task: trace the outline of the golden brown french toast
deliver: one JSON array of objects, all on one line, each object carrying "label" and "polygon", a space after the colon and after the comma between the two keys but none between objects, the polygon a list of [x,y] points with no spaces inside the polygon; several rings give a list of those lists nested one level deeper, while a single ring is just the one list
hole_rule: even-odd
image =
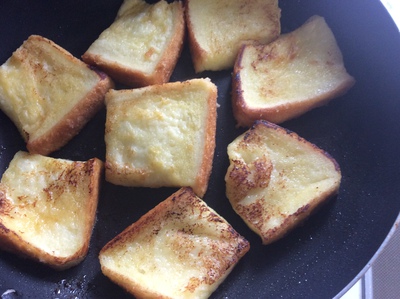
[{"label": "golden brown french toast", "polygon": [[104,95],[114,84],[106,74],[93,69],[50,40],[40,36],[32,35],[24,42],[0,68],[0,109],[13,121],[26,142],[29,152],[46,155],[60,148],[76,135],[100,108],[104,106]]},{"label": "golden brown french toast", "polygon": [[106,95],[106,105],[107,109],[105,139],[106,145],[106,180],[117,185],[143,187],[192,187],[198,196],[203,196],[207,189],[209,177],[211,172],[215,146],[217,95],[217,87],[208,79],[194,79],[186,81],[162,84],[127,90],[110,90]]},{"label": "golden brown french toast", "polygon": [[140,218],[103,247],[99,255],[102,272],[115,283],[122,287],[137,298],[208,298],[229,274],[234,267],[250,248],[249,242],[236,232],[229,223],[208,206],[204,201],[196,196],[191,188],[182,188],[176,192]]},{"label": "golden brown french toast", "polygon": [[279,36],[281,28],[280,23],[280,10],[277,0],[222,0],[217,1],[213,0],[185,0],[185,14],[188,31],[188,39],[195,71],[200,72],[207,70],[217,71],[232,68],[240,47],[242,43],[252,40],[258,40],[264,43],[268,43],[275,39]]},{"label": "golden brown french toast", "polygon": [[103,163],[96,158],[81,162],[46,157],[38,154],[31,154],[21,151],[16,154],[2,177],[0,184],[0,248],[37,261],[59,270],[65,269],[76,265],[84,259],[88,250],[97,207],[100,180]]},{"label": "golden brown french toast", "polygon": [[299,28],[289,33],[281,35],[278,39],[269,44],[254,43],[245,45],[240,49],[234,68],[232,87],[232,94],[233,112],[239,126],[248,127],[252,125],[255,120],[264,119],[276,123],[281,123],[287,120],[297,117],[314,108],[325,104],[331,100],[347,92],[353,85],[355,81],[346,71],[341,53],[333,33],[321,16],[314,16]]},{"label": "golden brown french toast", "polygon": [[268,244],[281,238],[305,219],[318,207],[338,192],[341,180],[341,172],[338,164],[329,154],[297,135],[275,124],[264,121],[257,121],[250,129],[235,139],[228,147],[228,153],[230,164],[225,177],[226,185],[226,194],[234,210],[239,214],[249,227],[261,237],[263,244]]},{"label": "golden brown french toast", "polygon": [[176,64],[182,49],[185,31],[184,15],[182,3],[178,0],[171,3],[163,0],[151,5],[142,0],[125,0],[119,10],[115,21],[95,40],[81,58],[86,62],[96,66],[103,70],[117,81],[132,87],[140,87],[155,84],[161,84],[168,81]]}]

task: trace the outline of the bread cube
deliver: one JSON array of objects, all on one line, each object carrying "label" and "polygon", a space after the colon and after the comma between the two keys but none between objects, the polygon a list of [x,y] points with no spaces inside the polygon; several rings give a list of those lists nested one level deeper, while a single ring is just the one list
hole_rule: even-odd
[{"label": "bread cube", "polygon": [[51,158],[36,154],[31,154],[21,151],[16,154],[2,177],[0,184],[0,248],[37,261],[59,270],[69,268],[78,264],[85,258],[88,250],[97,207],[101,173],[103,165],[101,161],[95,158],[82,162]]},{"label": "bread cube", "polygon": [[207,189],[209,177],[211,173],[215,146],[216,120],[216,109],[217,87],[208,79],[193,79],[182,82],[176,82],[150,86],[137,89],[121,90],[112,90],[106,94],[106,105],[107,109],[105,138],[106,144],[106,180],[117,185],[140,187],[192,187],[198,196],[203,196]]},{"label": "bread cube", "polygon": [[193,193],[192,188],[182,188],[147,213],[104,246],[99,255],[102,272],[114,282],[122,287],[137,298],[208,298],[230,273],[233,268],[246,253],[249,249],[249,243],[232,228],[230,224]]},{"label": "bread cube", "polygon": [[104,73],[96,71],[80,60],[74,57],[64,49],[42,36],[32,35],[24,42],[0,68],[0,109],[14,122],[27,144],[28,152],[47,155],[67,144],[104,105],[104,95],[113,85],[112,80]]},{"label": "bread cube", "polygon": [[182,50],[185,30],[183,7],[180,1],[169,3],[163,0],[153,4],[149,4],[142,0],[125,0],[119,10],[115,20],[109,27],[105,29],[82,56],[84,61],[103,70],[117,81],[131,87],[141,87],[154,84],[160,84],[168,82]]},{"label": "bread cube", "polygon": [[240,47],[242,43],[252,40],[257,40],[264,43],[269,43],[278,37],[281,29],[280,22],[280,11],[277,0],[222,0],[217,1],[213,0],[185,0],[185,13],[188,30],[188,37],[194,68],[197,73],[207,70],[216,71],[232,68]]},{"label": "bread cube", "polygon": [[292,32],[282,35],[276,40],[269,44],[248,44],[242,47],[236,60],[233,74],[232,93],[233,112],[239,126],[250,127],[256,120],[263,119],[278,124],[301,115],[312,109],[326,104],[331,100],[344,94],[354,85],[355,79],[346,71],[341,53],[333,33],[321,16],[313,16],[304,25]]},{"label": "bread cube", "polygon": [[341,180],[341,172],[338,163],[329,154],[297,135],[275,124],[264,121],[257,121],[250,129],[238,137],[228,145],[228,154],[230,162],[225,178],[226,184],[226,194],[233,208],[242,218],[250,228],[260,236],[263,244],[269,244],[281,238],[298,225],[327,200],[338,193]]}]

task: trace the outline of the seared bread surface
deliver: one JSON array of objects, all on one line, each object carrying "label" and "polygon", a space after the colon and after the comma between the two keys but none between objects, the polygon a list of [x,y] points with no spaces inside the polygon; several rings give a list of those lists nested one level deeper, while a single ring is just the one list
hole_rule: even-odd
[{"label": "seared bread surface", "polygon": [[195,70],[197,72],[208,70],[214,71],[232,68],[240,47],[243,42],[254,40],[258,40],[264,43],[268,43],[277,38],[280,33],[280,11],[277,0],[238,0],[234,1],[228,0],[217,1],[213,0],[185,0],[185,12],[189,43]]},{"label": "seared bread surface", "polygon": [[294,133],[272,123],[264,121],[257,121],[249,130],[238,137],[228,146],[228,154],[230,162],[225,178],[226,184],[226,194],[233,208],[242,218],[253,231],[260,235],[263,244],[269,244],[281,238],[305,219],[318,207],[338,192],[341,180],[341,173],[338,163],[327,153]]},{"label": "seared bread surface", "polygon": [[117,81],[132,87],[137,87],[168,82],[182,49],[185,30],[183,7],[180,1],[169,3],[165,1],[160,1],[154,4],[149,4],[142,0],[125,0],[119,10],[115,20],[108,28],[104,30],[83,55],[82,59],[87,63],[95,65],[106,72]]},{"label": "seared bread surface", "polygon": [[117,185],[144,187],[182,187],[189,186],[193,188],[197,195],[203,196],[207,189],[209,177],[211,172],[215,146],[217,94],[217,87],[208,79],[194,79],[186,81],[169,83],[128,90],[110,90],[106,96],[106,105],[107,109],[105,138],[106,146],[106,180]]},{"label": "seared bread surface", "polygon": [[93,70],[86,64],[50,40],[40,36],[32,35],[24,42],[0,68],[0,108],[12,120],[19,130],[27,144],[28,152],[46,155],[62,147],[79,132],[82,128],[104,105],[104,95],[113,85],[111,79],[103,73]]},{"label": "seared bread surface", "polygon": [[293,32],[281,35],[278,39],[269,44],[252,43],[243,46],[239,52],[235,65],[233,74],[232,93],[233,111],[239,126],[248,127],[252,125],[255,120],[264,119],[276,123],[281,123],[289,119],[297,117],[314,108],[325,104],[332,99],[346,93],[353,85],[355,81],[353,77],[347,73],[340,50],[333,34],[323,18],[319,16],[313,16],[304,24]]},{"label": "seared bread surface", "polygon": [[122,287],[137,298],[208,298],[227,276],[249,249],[249,243],[233,229],[231,225],[213,210],[189,188],[182,188],[147,213],[104,246],[99,255],[102,272],[114,282]]},{"label": "seared bread surface", "polygon": [[95,158],[81,162],[52,158],[20,151],[13,158],[8,168],[3,175],[0,184],[0,248],[37,261],[59,270],[71,267],[82,261],[86,256],[94,223],[98,200],[99,186],[103,163]]}]

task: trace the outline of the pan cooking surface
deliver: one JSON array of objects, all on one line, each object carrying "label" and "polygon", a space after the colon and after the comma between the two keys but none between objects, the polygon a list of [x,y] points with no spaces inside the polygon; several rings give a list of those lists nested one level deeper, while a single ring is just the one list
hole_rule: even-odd
[{"label": "pan cooking surface", "polygon": [[[249,230],[243,222],[233,211],[225,195],[224,176],[229,163],[226,151],[227,145],[244,130],[235,128],[230,99],[230,71],[194,73],[189,52],[186,46],[170,81],[184,80],[196,77],[210,77],[218,86],[218,102],[217,145],[209,188],[204,200],[232,224],[237,231],[249,240],[251,248],[211,298],[306,298],[327,298],[335,296],[359,274],[378,250],[395,221],[400,209],[400,183],[400,160],[397,155],[400,151],[400,70],[400,37],[397,29],[379,1],[349,0],[332,1],[328,0],[283,0],[279,2],[282,10],[282,33],[294,30],[315,14],[323,16],[334,33],[343,54],[347,70],[358,81],[346,95],[291,121],[285,122],[282,126],[295,132],[330,153],[340,164],[343,176],[339,194],[301,226],[280,241],[264,247],[259,237]],[[96,221],[87,258],[75,268],[60,272],[4,252],[0,253],[0,294],[10,289],[16,290],[7,298],[131,298],[125,292],[102,275],[97,257],[100,249],[117,234],[175,191],[171,188],[152,189],[119,187],[103,182]],[[91,0],[49,1],[3,0],[0,12],[0,64],[4,62],[31,33],[45,36],[79,57],[113,20],[122,1]],[[51,156],[76,160],[86,160],[95,156],[104,160],[105,153],[104,136],[105,110],[99,112],[70,143]],[[25,150],[25,144],[12,122],[0,111],[0,166],[2,174],[17,150]]]}]

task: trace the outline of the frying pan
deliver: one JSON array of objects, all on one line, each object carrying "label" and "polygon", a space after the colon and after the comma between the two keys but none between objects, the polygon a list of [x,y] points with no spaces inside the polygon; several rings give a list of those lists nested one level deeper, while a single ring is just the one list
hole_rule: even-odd
[{"label": "frying pan", "polygon": [[[230,71],[194,73],[189,52],[186,46],[170,81],[184,80],[196,77],[210,77],[218,86],[218,103],[217,144],[209,190],[203,199],[232,224],[235,229],[250,241],[251,248],[211,298],[332,298],[345,290],[363,274],[379,252],[388,235],[392,231],[400,210],[400,158],[400,35],[389,15],[378,0],[281,0],[279,4],[282,10],[282,33],[294,30],[315,14],[323,16],[334,33],[341,49],[348,72],[356,78],[356,84],[347,94],[294,120],[284,122],[282,126],[295,132],[330,153],[341,166],[343,178],[339,193],[302,225],[278,242],[267,246],[261,245],[261,241],[232,210],[225,195],[224,176],[229,163],[226,151],[227,145],[244,130],[235,127],[230,100]],[[37,263],[19,258],[10,253],[0,252],[0,294],[11,288],[17,291],[8,298],[131,298],[128,294],[102,275],[97,257],[100,249],[118,233],[176,190],[172,188],[149,189],[120,187],[103,182],[96,221],[87,258],[79,265],[69,270],[58,272]],[[0,12],[0,64],[31,34],[40,34],[52,40],[79,58],[99,33],[111,24],[122,1],[90,0],[48,1],[2,0]],[[76,160],[85,160],[95,156],[105,160],[104,132],[105,110],[101,110],[85,127],[80,134],[51,156]],[[0,172],[4,172],[13,156],[19,150],[25,150],[25,145],[12,122],[0,111]]]}]

